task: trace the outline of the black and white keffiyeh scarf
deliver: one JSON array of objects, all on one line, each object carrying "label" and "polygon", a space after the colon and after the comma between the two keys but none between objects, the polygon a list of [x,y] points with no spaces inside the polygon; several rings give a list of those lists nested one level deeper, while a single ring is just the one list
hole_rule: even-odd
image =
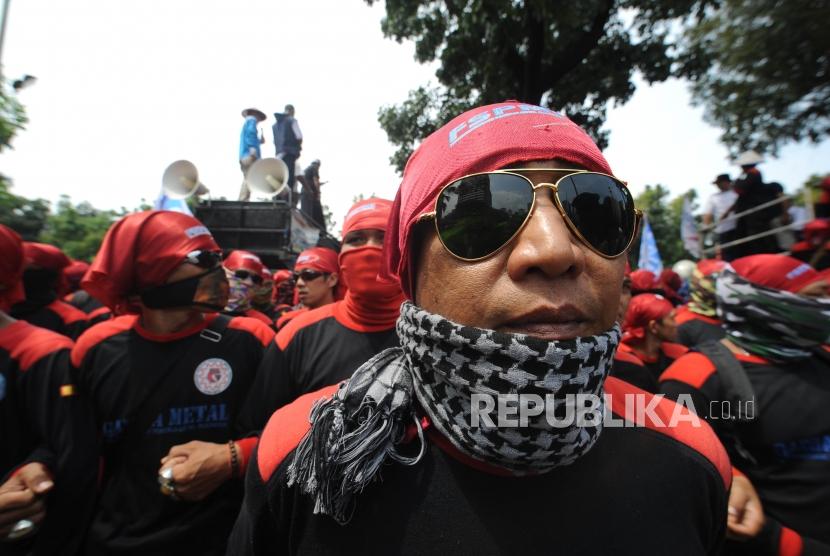
[{"label": "black and white keffiyeh scarf", "polygon": [[[462,453],[516,475],[539,474],[575,461],[593,447],[602,430],[601,419],[586,427],[577,422],[554,429],[547,421],[545,411],[522,427],[488,427],[483,420],[473,428],[471,399],[476,394],[495,396],[536,394],[544,399],[554,394],[557,411],[569,394],[593,394],[603,404],[603,386],[621,336],[618,325],[601,335],[550,342],[520,334],[510,334],[460,325],[407,302],[402,305],[397,330],[402,347],[386,349],[359,368],[331,399],[317,401],[310,415],[311,428],[297,449],[288,470],[289,486],[296,485],[315,499],[315,513],[329,514],[340,523],[347,522],[354,507],[354,496],[377,476],[382,464],[389,460],[408,465],[416,464],[424,453],[424,437],[415,411],[418,404],[431,423]],[[420,450],[405,450],[402,445],[408,427],[414,423],[420,438]]]},{"label": "black and white keffiyeh scarf", "polygon": [[818,346],[830,342],[830,300],[811,298],[786,291],[769,288],[750,282],[736,273],[731,267],[727,267],[718,278],[716,288],[718,312],[729,339],[752,354],[777,362],[795,361],[811,357]]}]

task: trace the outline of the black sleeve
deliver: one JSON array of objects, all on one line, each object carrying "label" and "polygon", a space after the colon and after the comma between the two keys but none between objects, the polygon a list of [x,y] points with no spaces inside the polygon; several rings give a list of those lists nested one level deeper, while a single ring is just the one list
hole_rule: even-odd
[{"label": "black sleeve", "polygon": [[38,533],[35,554],[71,554],[78,549],[93,511],[98,467],[96,435],[90,406],[72,381],[68,348],[43,357],[28,371],[25,389],[27,407],[31,409],[29,417],[33,427],[43,440],[35,454],[47,454],[51,461],[45,462],[39,457],[34,460],[46,463],[54,477],[54,486],[47,497],[47,516]]},{"label": "black sleeve", "polygon": [[[292,378],[291,370],[289,366],[290,355],[282,351],[274,340],[266,349],[239,417],[239,428],[241,433],[245,434],[254,433],[258,435],[264,428],[274,411],[294,400],[298,395],[295,381]],[[292,349],[290,344],[287,349]]]},{"label": "black sleeve", "polygon": [[227,544],[227,556],[278,555],[288,553],[284,549],[284,543],[286,539],[285,531],[280,531],[280,523],[269,502],[269,488],[274,488],[279,478],[274,476],[267,483],[261,478],[258,462],[258,455],[259,445],[254,450],[246,473],[245,484],[245,493],[242,506]]}]

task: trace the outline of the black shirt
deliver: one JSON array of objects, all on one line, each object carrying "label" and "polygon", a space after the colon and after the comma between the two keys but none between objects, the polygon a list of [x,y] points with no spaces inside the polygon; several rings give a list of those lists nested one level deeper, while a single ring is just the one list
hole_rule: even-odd
[{"label": "black shirt", "polygon": [[676,312],[675,319],[677,326],[677,343],[681,344],[690,348],[708,341],[716,341],[725,337],[725,331],[722,327],[721,322],[717,319],[698,314],[692,311],[686,307],[682,307]]},{"label": "black shirt", "polygon": [[75,340],[84,332],[89,325],[87,314],[75,307],[61,300],[55,299],[45,304],[32,303],[25,301],[12,307],[11,315],[17,319],[23,320],[39,327],[56,332]]},{"label": "black shirt", "polygon": [[[242,485],[236,480],[227,482],[201,502],[174,501],[160,492],[157,480],[160,460],[174,446],[197,440],[222,444],[237,438],[237,417],[262,357],[264,347],[273,339],[273,333],[264,323],[244,317],[232,318],[209,315],[200,326],[175,334],[160,336],[141,329],[135,316],[124,316],[96,325],[81,337],[72,354],[72,364],[78,368],[78,382],[92,402],[102,446],[103,470],[102,485],[86,548],[86,554],[221,554],[241,499]],[[218,319],[226,319],[227,329],[220,329],[221,340],[204,329],[217,327]],[[130,419],[151,423],[142,432],[129,427]],[[151,419],[141,419],[142,412]]]},{"label": "black shirt", "polygon": [[701,353],[693,352],[678,359],[661,377],[661,392],[675,398],[681,394],[689,394],[698,412],[709,421],[729,452],[735,466],[747,475],[762,499],[765,513],[799,533],[830,546],[830,409],[830,364],[820,356],[786,365],[775,364],[755,356],[736,355],[754,391],[754,406],[744,408],[753,418],[746,424],[738,424],[733,418],[737,412],[737,405],[726,396],[717,370],[711,361]]},{"label": "black shirt", "polygon": [[[313,514],[314,500],[287,485],[286,471],[293,458],[293,449],[308,429],[308,411],[314,401],[335,391],[329,387],[323,392],[309,394],[274,414],[262,436],[247,475],[245,502],[229,541],[228,555],[438,554],[465,555],[561,553],[571,555],[718,554],[725,531],[727,490],[731,478],[727,456],[708,427],[693,429],[690,424],[673,428],[628,427],[604,428],[594,448],[576,462],[541,475],[522,477],[499,476],[455,451],[434,429],[428,430],[428,445],[422,461],[410,467],[390,463],[382,469],[382,479],[371,482],[357,498],[355,511],[348,524],[341,526],[328,516]],[[606,392],[621,400],[633,388],[611,377],[606,382]],[[671,411],[675,404],[663,399],[660,411]]]},{"label": "black shirt", "polygon": [[365,327],[351,321],[339,309],[340,301],[298,315],[278,332],[273,342],[268,346],[254,386],[241,417],[241,423],[246,431],[261,431],[274,411],[291,402],[301,395],[341,381],[351,376],[358,367],[384,349],[398,345],[398,340],[394,327],[379,331],[365,331]]}]

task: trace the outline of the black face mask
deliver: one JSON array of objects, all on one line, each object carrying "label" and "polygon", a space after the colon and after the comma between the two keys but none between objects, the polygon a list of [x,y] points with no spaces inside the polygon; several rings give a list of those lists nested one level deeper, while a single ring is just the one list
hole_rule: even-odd
[{"label": "black face mask", "polygon": [[140,294],[143,305],[151,309],[179,308],[184,307],[196,307],[218,312],[223,310],[224,306],[196,300],[196,294],[203,279],[209,276],[220,273],[224,280],[224,272],[221,265],[202,273],[186,279],[150,288]]}]

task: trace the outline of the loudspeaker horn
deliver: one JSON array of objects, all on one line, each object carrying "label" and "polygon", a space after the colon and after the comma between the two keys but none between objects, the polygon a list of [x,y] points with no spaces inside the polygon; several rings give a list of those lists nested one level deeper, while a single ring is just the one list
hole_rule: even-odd
[{"label": "loudspeaker horn", "polygon": [[250,189],[254,191],[271,195],[279,194],[286,187],[288,179],[288,169],[286,165],[282,160],[275,158],[263,158],[255,162],[248,171],[246,180]]},{"label": "loudspeaker horn", "polygon": [[162,186],[165,193],[168,197],[183,199],[194,195],[199,196],[209,192],[208,188],[199,182],[198,172],[194,164],[186,160],[179,160],[170,164],[166,169],[163,175],[162,182]]}]

